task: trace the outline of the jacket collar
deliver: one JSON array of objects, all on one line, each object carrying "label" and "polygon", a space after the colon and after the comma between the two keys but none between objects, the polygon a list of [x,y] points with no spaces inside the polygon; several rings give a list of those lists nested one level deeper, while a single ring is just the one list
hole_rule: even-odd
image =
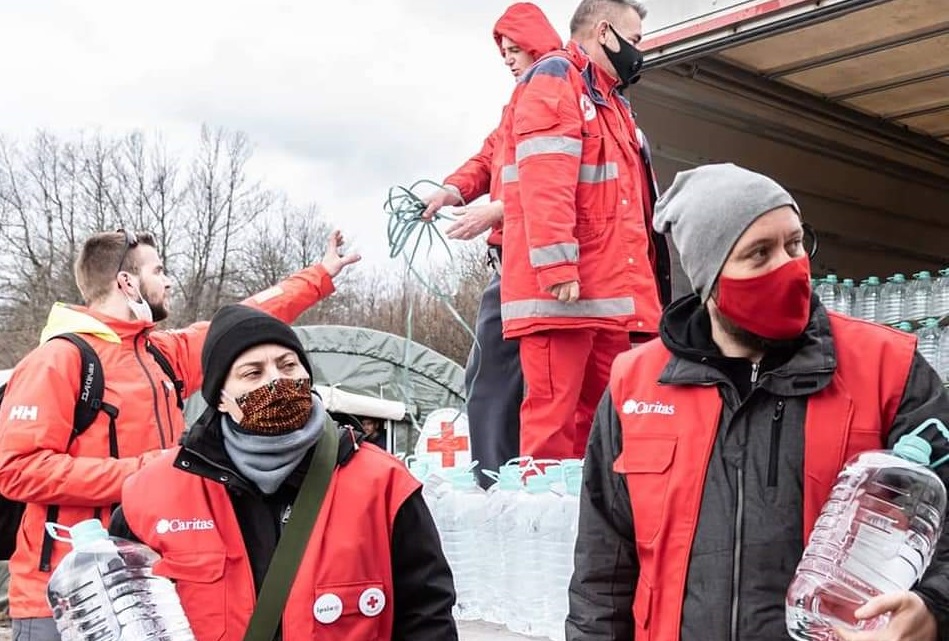
[{"label": "jacket collar", "polygon": [[[256,486],[239,473],[224,448],[221,427],[221,414],[217,409],[208,407],[201,416],[181,437],[181,446],[174,462],[174,467],[225,485],[227,489],[240,493],[260,493]],[[337,456],[337,465],[341,466],[346,464],[358,450],[363,438],[348,427],[337,427],[339,434],[339,448]],[[309,465],[313,450],[311,449],[284,483],[296,489],[301,485]]]},{"label": "jacket collar", "polygon": [[[664,313],[660,325],[660,339],[673,355],[660,378],[660,383],[678,385],[714,385],[731,382],[726,372],[740,363],[749,363],[745,360],[725,357],[711,339],[711,323],[707,310],[696,294],[675,301]],[[836,369],[837,361],[829,317],[817,298],[813,297],[809,322],[802,336],[781,349],[766,354],[761,364],[759,385],[775,395],[786,396],[801,396],[813,394],[829,384]]]}]

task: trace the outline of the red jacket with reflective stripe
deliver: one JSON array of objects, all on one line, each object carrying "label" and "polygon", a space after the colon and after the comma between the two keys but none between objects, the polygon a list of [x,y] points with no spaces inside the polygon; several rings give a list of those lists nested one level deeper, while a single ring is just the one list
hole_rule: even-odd
[{"label": "red jacket with reflective stripe", "polygon": [[[46,600],[46,587],[50,574],[39,569],[48,505],[59,505],[58,521],[67,527],[100,513],[106,524],[111,506],[119,500],[123,481],[162,449],[174,447],[185,428],[183,413],[178,408],[174,387],[152,356],[145,352],[146,340],[154,344],[167,358],[184,385],[184,397],[200,389],[202,380],[201,352],[209,323],[201,322],[177,331],[153,331],[154,323],[121,320],[101,315],[86,308],[56,305],[44,336],[68,332],[81,333],[100,357],[105,381],[104,402],[119,409],[116,424],[119,458],[110,458],[107,414],[101,411],[91,426],[68,446],[80,381],[80,356],[78,350],[65,340],[48,340],[32,351],[14,369],[0,413],[0,494],[27,504],[10,564],[10,613],[15,618],[51,617]],[[291,276],[278,285],[244,301],[288,323],[334,290],[333,281],[321,265],[314,265]],[[54,570],[70,546],[53,541],[51,566]],[[24,418],[11,413],[13,407],[35,408],[35,412]]]},{"label": "red jacket with reflective stripe", "polygon": [[[393,580],[390,537],[397,510],[420,485],[399,462],[375,447],[364,446],[344,465],[336,469],[285,606],[282,623],[283,641],[352,641],[358,639],[391,639],[394,617]],[[173,580],[197,641],[242,641],[256,602],[255,585],[240,527],[225,485],[173,467],[176,453],[171,451],[130,478],[122,490],[122,509],[130,529],[141,541],[162,555],[153,571]]]},{"label": "red jacket with reflective stripe", "polygon": [[[554,53],[535,64],[522,78],[512,98],[502,140],[504,161],[502,198],[505,204],[502,283],[502,312],[505,336],[509,338],[551,329],[587,327],[657,333],[661,306],[653,261],[650,183],[642,157],[636,126],[626,100],[615,91],[616,82],[592,62],[576,43],[570,42],[565,53]],[[547,291],[552,285],[573,281],[580,282],[580,301],[561,304]]]},{"label": "red jacket with reflective stripe", "polygon": [[[502,157],[499,152],[499,141],[509,109],[505,108],[502,112],[501,125],[486,138],[480,150],[443,182],[458,189],[465,202],[469,203],[488,193],[492,201],[500,198]],[[499,47],[503,36],[507,37],[536,59],[552,51],[562,48],[561,39],[539,7],[530,3],[523,2],[511,5],[498,20],[494,28],[494,38]],[[502,245],[502,223],[497,223],[488,239],[489,244]]]},{"label": "red jacket with reflective stripe", "polygon": [[[714,386],[657,385],[671,355],[659,339],[619,356],[613,364],[610,387],[614,406],[622,426],[622,449],[613,470],[627,476],[640,572],[633,605],[636,641],[672,641],[678,639],[689,561],[703,495],[705,478],[723,406],[719,390]],[[899,408],[915,350],[915,338],[829,312],[837,359],[833,383],[808,399],[804,433],[804,538],[805,542],[846,460],[860,452],[881,447]],[[624,399],[657,399],[674,413],[623,412]],[[886,367],[865,367],[865,363],[886,363]]]}]

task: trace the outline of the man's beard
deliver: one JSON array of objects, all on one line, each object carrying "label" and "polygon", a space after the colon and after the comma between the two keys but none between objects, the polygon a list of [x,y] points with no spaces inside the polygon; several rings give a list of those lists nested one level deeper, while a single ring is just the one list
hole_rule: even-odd
[{"label": "man's beard", "polygon": [[761,353],[767,353],[777,350],[787,348],[795,343],[798,339],[779,340],[767,338],[754,333],[738,325],[715,307],[710,307],[709,312],[714,315],[722,331],[742,347],[750,351]]},{"label": "man's beard", "polygon": [[[168,318],[169,312],[166,304],[154,302],[153,298],[143,292],[143,298],[150,310],[152,315],[152,321],[156,323],[160,322]],[[166,296],[166,302],[167,300],[167,294]]]}]

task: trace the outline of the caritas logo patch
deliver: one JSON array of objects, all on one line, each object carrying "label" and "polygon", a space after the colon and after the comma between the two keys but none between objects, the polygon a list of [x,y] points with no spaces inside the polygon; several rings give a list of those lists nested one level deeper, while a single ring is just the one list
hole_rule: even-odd
[{"label": "caritas logo patch", "polygon": [[200,531],[213,530],[215,527],[214,521],[210,519],[166,519],[162,518],[157,522],[155,530],[160,535],[171,533],[185,532],[190,531]]},{"label": "caritas logo patch", "polygon": [[658,402],[649,403],[633,399],[629,399],[623,403],[622,410],[625,415],[646,415],[651,414],[666,415],[670,416],[675,415],[675,405],[668,405]]}]

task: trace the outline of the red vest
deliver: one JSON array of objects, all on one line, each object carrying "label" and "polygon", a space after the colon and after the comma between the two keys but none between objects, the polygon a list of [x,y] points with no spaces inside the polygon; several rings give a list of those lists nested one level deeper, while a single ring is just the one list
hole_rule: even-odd
[{"label": "red vest", "polygon": [[[283,641],[353,641],[359,639],[391,639],[394,617],[394,604],[390,537],[397,510],[420,485],[400,463],[373,446],[363,446],[350,461],[335,471],[327,495],[289,595],[282,622]],[[127,480],[123,490],[122,508],[132,532],[162,556],[153,571],[173,579],[197,641],[241,641],[256,602],[254,580],[239,525],[224,485],[172,467],[176,453],[172,451]]]},{"label": "red vest", "polygon": [[[698,521],[707,468],[720,421],[722,402],[717,386],[661,385],[656,384],[671,355],[658,339],[618,356],[613,366],[610,387],[615,408],[621,421],[623,448],[613,470],[626,476],[631,503],[640,573],[633,606],[637,640],[668,641],[678,640],[689,558]],[[830,322],[838,363],[830,386],[809,397],[804,428],[803,528],[805,542],[845,460],[860,452],[881,447],[901,401],[915,350],[915,338],[901,332],[831,313]],[[622,412],[635,402],[643,411]]]}]

